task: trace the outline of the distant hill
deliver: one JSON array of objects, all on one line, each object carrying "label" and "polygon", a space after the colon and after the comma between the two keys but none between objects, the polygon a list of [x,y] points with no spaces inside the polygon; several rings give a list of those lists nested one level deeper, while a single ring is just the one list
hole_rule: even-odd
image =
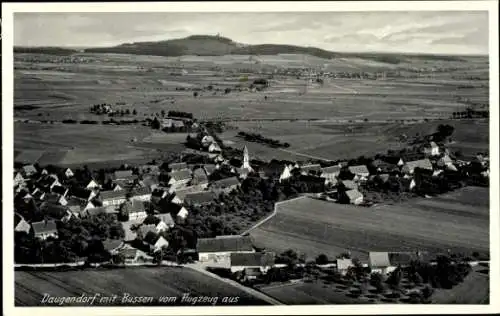
[{"label": "distant hill", "polygon": [[[326,59],[339,58],[361,58],[385,63],[396,64],[407,61],[409,59],[423,59],[436,60],[459,61],[463,59],[458,56],[450,56],[423,54],[403,54],[381,53],[344,53],[328,51],[320,48],[289,45],[268,44],[252,45],[245,45],[224,37],[207,35],[195,35],[184,38],[152,42],[145,42],[127,43],[111,47],[88,48],[83,50],[86,53],[109,53],[142,55],[163,56],[175,56],[175,57],[188,55],[207,56],[234,55],[266,55],[289,54],[304,54]],[[52,47],[14,47],[14,53],[40,53],[62,55],[66,55],[80,52],[75,49]]]},{"label": "distant hill", "polygon": [[23,47],[15,46],[14,49],[14,53],[25,53],[40,54],[61,55],[69,55],[79,52],[75,49],[72,49],[56,47]]}]

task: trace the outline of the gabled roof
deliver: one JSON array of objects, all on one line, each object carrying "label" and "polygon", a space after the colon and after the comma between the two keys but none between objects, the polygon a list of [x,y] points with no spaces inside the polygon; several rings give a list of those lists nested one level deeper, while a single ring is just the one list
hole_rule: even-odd
[{"label": "gabled roof", "polygon": [[57,226],[55,221],[53,220],[49,220],[47,221],[33,222],[32,225],[33,230],[35,234],[50,233],[57,232]]},{"label": "gabled roof", "polygon": [[205,164],[204,167],[203,167],[207,174],[209,175],[215,171],[216,169],[216,165],[214,164]]},{"label": "gabled roof", "polygon": [[231,253],[230,256],[231,266],[244,266],[261,267],[270,266],[274,265],[275,261],[275,253],[271,252],[264,252],[266,253],[258,252],[253,253]]},{"label": "gabled roof", "polygon": [[176,171],[169,173],[170,178],[175,179],[173,180],[179,181],[191,179],[191,171],[187,169],[185,170]]},{"label": "gabled roof", "polygon": [[363,194],[356,189],[352,189],[345,192],[345,193],[350,200],[355,200],[363,197]]},{"label": "gabled roof", "polygon": [[336,261],[337,265],[337,269],[340,270],[345,270],[349,268],[354,266],[352,260],[353,259],[349,259],[344,258],[340,259],[337,259]]},{"label": "gabled roof", "polygon": [[432,170],[433,168],[431,161],[428,159],[422,159],[420,160],[410,161],[406,162],[405,167],[406,167],[410,170],[415,170],[413,169],[418,168]]},{"label": "gabled roof", "polygon": [[240,184],[240,183],[237,177],[231,177],[227,178],[212,182],[210,186],[217,189],[222,189],[227,188],[232,186],[236,186]]},{"label": "gabled roof", "polygon": [[326,167],[322,169],[322,173],[329,174],[336,174],[340,173],[341,167],[337,165],[336,166],[332,166]]},{"label": "gabled roof", "polygon": [[312,171],[316,172],[320,172],[321,170],[321,166],[318,164],[311,164],[307,165],[304,165],[300,167],[300,170],[306,172],[312,172]]},{"label": "gabled roof", "polygon": [[[166,213],[162,214],[159,214],[155,215],[158,219],[162,221],[166,224],[170,226],[175,225],[175,222],[170,213]],[[180,208],[179,209],[180,211]]]},{"label": "gabled roof", "polygon": [[132,170],[118,170],[113,173],[113,179],[116,180],[129,179],[133,177],[134,177]]},{"label": "gabled roof", "polygon": [[86,199],[87,201],[90,197],[92,193],[92,191],[82,188],[74,187],[70,189],[70,195],[81,199]]},{"label": "gabled roof", "polygon": [[178,171],[189,168],[188,167],[187,164],[188,163],[182,162],[178,163],[170,163],[168,166],[171,171]]},{"label": "gabled roof", "polygon": [[145,187],[137,187],[139,188],[135,188],[131,193],[132,196],[137,196],[150,194],[152,193],[150,189],[151,188]]},{"label": "gabled roof", "polygon": [[131,200],[133,201],[127,201],[121,206],[127,211],[129,215],[131,214],[145,212],[146,208],[145,210],[144,202],[136,200]]},{"label": "gabled roof", "polygon": [[188,194],[202,192],[206,192],[202,186],[198,185],[192,185],[194,186],[189,186],[184,188],[175,190],[175,197],[176,195],[179,199],[183,201]]},{"label": "gabled roof", "polygon": [[342,180],[341,182],[343,186],[347,189],[357,189],[358,187],[358,186],[354,181],[350,180]]},{"label": "gabled roof", "polygon": [[22,167],[23,172],[27,174],[30,173],[36,173],[37,171],[37,170],[34,165],[26,165]]},{"label": "gabled roof", "polygon": [[193,179],[197,180],[199,182],[204,182],[208,181],[208,179],[206,171],[202,168],[198,168],[193,171]]},{"label": "gabled roof", "polygon": [[107,191],[101,191],[99,194],[101,201],[116,199],[122,199],[126,198],[126,192],[122,190],[116,191],[111,190]]},{"label": "gabled roof", "polygon": [[358,165],[356,166],[349,166],[348,169],[350,172],[356,175],[359,174],[369,174],[369,171],[366,165]]},{"label": "gabled roof", "polygon": [[369,255],[369,263],[370,267],[375,268],[384,268],[390,266],[389,256],[388,252],[370,252]]},{"label": "gabled roof", "polygon": [[252,242],[250,236],[240,236],[236,235],[234,236],[220,236],[216,238],[202,238],[198,239],[197,244],[197,249],[199,253],[208,252],[230,252],[249,251],[253,250]]},{"label": "gabled roof", "polygon": [[185,195],[184,202],[188,204],[203,204],[212,202],[215,198],[216,197],[214,193],[210,191],[203,191],[201,192],[189,193]]}]

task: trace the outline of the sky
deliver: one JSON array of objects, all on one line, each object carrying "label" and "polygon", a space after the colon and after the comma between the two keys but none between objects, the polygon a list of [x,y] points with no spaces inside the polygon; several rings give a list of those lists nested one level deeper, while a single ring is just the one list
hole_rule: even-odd
[{"label": "sky", "polygon": [[488,54],[488,11],[430,11],[372,12],[320,12],[196,13],[192,12],[174,13],[170,12],[136,13],[14,13],[14,44],[18,46],[41,46],[86,47],[109,46],[142,41],[157,41],[185,37],[191,35],[220,35],[245,44],[286,44],[316,47],[337,52],[375,52],[457,54]]}]

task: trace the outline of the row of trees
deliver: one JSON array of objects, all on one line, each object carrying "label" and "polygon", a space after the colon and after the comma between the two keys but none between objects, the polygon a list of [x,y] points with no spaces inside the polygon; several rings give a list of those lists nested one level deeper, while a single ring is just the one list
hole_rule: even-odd
[{"label": "row of trees", "polygon": [[273,139],[264,137],[263,135],[255,133],[248,133],[241,131],[237,134],[246,140],[246,141],[255,142],[267,144],[274,148],[276,148],[281,147],[286,148],[290,147],[290,144],[286,142],[282,143],[278,140]]}]

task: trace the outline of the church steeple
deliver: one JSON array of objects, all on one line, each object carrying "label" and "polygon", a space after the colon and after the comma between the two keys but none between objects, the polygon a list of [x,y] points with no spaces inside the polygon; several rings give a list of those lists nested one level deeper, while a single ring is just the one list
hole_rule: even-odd
[{"label": "church steeple", "polygon": [[251,170],[250,164],[249,161],[249,155],[248,150],[246,146],[244,146],[243,153],[243,164],[242,168]]}]

